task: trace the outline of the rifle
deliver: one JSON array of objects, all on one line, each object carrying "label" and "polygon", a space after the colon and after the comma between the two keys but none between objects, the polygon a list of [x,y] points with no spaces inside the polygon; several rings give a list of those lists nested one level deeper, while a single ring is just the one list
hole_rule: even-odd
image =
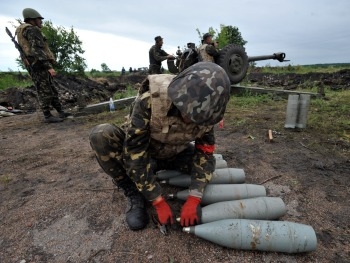
[{"label": "rifle", "polygon": [[20,55],[21,58],[25,66],[25,67],[30,69],[30,64],[26,57],[26,56],[22,48],[15,39],[10,30],[6,27],[5,26],[6,32],[9,36],[14,44],[17,50],[19,51]]}]

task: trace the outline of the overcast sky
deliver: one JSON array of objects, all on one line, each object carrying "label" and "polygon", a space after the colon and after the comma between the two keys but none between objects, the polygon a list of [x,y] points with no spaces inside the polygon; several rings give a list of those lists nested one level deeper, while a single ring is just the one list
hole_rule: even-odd
[{"label": "overcast sky", "polygon": [[[19,54],[5,31],[6,25],[14,34],[15,30],[9,22],[22,17],[22,10],[28,7],[36,9],[46,20],[50,20],[56,26],[62,26],[68,29],[73,27],[79,38],[83,42],[82,47],[85,51],[83,55],[88,66],[88,70],[93,69],[101,70],[101,64],[106,63],[111,70],[119,70],[123,67],[128,68],[148,67],[148,50],[154,43],[154,36],[161,35],[164,39],[163,49],[170,54],[175,54],[178,46],[183,47],[189,42],[199,43],[197,28],[204,34],[211,27],[219,30],[221,24],[234,26],[238,27],[244,40],[248,42],[245,47],[249,56],[268,55],[278,52],[285,52],[290,62],[279,63],[270,60],[261,62],[257,65],[300,65],[322,63],[350,63],[350,0],[239,0],[208,1],[202,0],[182,1],[184,0],[170,1],[165,0],[141,1],[131,0],[121,1],[103,0],[99,1],[85,0],[36,1],[20,0],[11,1],[1,0],[0,7],[0,23],[2,27],[0,31],[0,71],[19,70],[15,61]],[[166,61],[162,64],[166,68]]]}]

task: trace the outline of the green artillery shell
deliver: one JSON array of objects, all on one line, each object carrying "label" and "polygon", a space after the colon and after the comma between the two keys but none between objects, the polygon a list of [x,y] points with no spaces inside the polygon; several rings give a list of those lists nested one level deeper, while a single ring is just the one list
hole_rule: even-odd
[{"label": "green artillery shell", "polygon": [[227,219],[252,219],[269,220],[278,219],[286,213],[286,207],[282,199],[278,197],[258,197],[252,198],[239,200],[218,202],[202,207],[201,223],[207,223],[220,220]]},{"label": "green artillery shell", "polygon": [[[257,197],[266,196],[266,191],[265,187],[260,185],[246,184],[208,184],[205,189],[203,195],[201,202],[202,205],[206,205],[216,203],[216,202],[237,200]],[[173,195],[169,195],[169,198],[176,198],[180,200],[186,200],[188,196],[188,189],[180,191]]]},{"label": "green artillery shell", "polygon": [[[220,169],[216,169],[213,174],[211,181],[208,183],[213,184],[237,184],[244,183],[245,181],[245,174],[243,169],[233,168],[224,168]],[[169,178],[169,179],[161,181],[161,183],[166,183],[174,186],[185,187],[189,187],[191,182],[191,176],[187,174],[181,174],[181,175]]]},{"label": "green artillery shell", "polygon": [[289,253],[296,253],[313,251],[316,249],[317,241],[314,229],[310,226],[292,222],[282,221],[248,220],[249,219],[226,219],[190,227],[184,227],[183,231],[194,235],[222,246],[235,249],[250,250],[269,251]]}]

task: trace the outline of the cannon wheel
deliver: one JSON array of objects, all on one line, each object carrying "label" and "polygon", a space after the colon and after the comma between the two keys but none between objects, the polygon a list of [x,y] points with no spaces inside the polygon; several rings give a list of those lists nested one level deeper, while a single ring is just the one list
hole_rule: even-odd
[{"label": "cannon wheel", "polygon": [[248,57],[245,51],[244,47],[234,44],[231,44],[226,46],[220,51],[220,54],[217,65],[218,64],[225,70],[232,84],[236,84],[243,80],[246,75],[249,66]]}]

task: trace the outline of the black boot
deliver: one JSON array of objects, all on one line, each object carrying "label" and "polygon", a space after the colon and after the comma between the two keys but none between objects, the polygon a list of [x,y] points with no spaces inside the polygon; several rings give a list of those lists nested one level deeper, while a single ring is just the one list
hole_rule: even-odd
[{"label": "black boot", "polygon": [[62,122],[63,120],[59,118],[53,116],[49,111],[45,111],[44,114],[44,122],[47,123],[53,123]]},{"label": "black boot", "polygon": [[130,178],[126,178],[121,181],[117,182],[116,183],[113,179],[113,183],[124,190],[124,194],[128,200],[128,206],[126,210],[126,221],[128,225],[131,230],[140,230],[146,227],[149,221],[149,217],[146,208],[145,199],[143,195],[139,192],[135,185]]},{"label": "black boot", "polygon": [[68,117],[71,117],[72,115],[72,114],[67,112],[61,111],[59,111],[58,114],[59,114],[59,118],[64,119]]}]

